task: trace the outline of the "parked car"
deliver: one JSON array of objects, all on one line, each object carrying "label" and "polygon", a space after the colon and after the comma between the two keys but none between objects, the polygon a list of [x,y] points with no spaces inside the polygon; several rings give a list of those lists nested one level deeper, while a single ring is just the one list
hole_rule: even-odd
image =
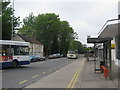
[{"label": "parked car", "polygon": [[61,57],[60,53],[57,53],[57,58],[60,58]]},{"label": "parked car", "polygon": [[45,57],[41,54],[39,55],[37,55],[39,61],[45,61]]},{"label": "parked car", "polygon": [[56,58],[59,56],[57,54],[53,54],[53,57]]},{"label": "parked car", "polygon": [[52,54],[48,56],[49,59],[53,59],[54,57]]},{"label": "parked car", "polygon": [[41,55],[31,55],[30,57],[30,61],[33,62],[41,61],[45,61],[45,57],[44,56],[40,54]]},{"label": "parked car", "polygon": [[38,57],[35,55],[30,55],[30,61],[33,62],[37,62],[38,61]]},{"label": "parked car", "polygon": [[60,58],[61,57],[60,53],[55,53],[57,54],[53,54],[49,55],[49,59]]},{"label": "parked car", "polygon": [[62,57],[65,55],[61,54],[61,58]]}]

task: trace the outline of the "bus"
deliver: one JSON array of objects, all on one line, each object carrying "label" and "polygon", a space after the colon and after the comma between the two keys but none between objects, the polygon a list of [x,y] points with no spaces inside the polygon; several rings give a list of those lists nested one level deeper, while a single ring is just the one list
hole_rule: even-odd
[{"label": "bus", "polygon": [[77,52],[74,50],[69,50],[67,54],[67,58],[70,59],[70,58],[75,59],[77,59]]},{"label": "bus", "polygon": [[0,40],[0,63],[1,67],[0,68],[4,68],[9,67],[17,68],[17,67],[22,65],[26,65],[30,64],[29,53],[29,44],[30,46],[29,42],[14,41],[8,40]]}]

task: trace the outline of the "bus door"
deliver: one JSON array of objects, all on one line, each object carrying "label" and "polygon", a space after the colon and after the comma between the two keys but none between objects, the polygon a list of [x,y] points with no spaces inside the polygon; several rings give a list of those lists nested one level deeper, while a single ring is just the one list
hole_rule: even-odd
[{"label": "bus door", "polygon": [[3,62],[8,61],[12,61],[13,59],[13,57],[11,51],[11,46],[9,45],[3,45],[2,48],[2,60]]}]

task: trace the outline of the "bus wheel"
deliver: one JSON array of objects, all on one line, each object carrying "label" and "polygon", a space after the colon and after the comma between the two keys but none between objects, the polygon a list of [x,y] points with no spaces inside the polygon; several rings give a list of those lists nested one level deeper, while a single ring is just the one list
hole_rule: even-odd
[{"label": "bus wheel", "polygon": [[18,64],[18,62],[17,61],[13,61],[12,64],[12,68],[17,68]]}]

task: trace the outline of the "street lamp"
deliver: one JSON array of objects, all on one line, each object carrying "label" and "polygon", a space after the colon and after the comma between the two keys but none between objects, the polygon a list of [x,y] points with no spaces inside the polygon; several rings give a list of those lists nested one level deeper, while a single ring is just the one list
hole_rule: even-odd
[{"label": "street lamp", "polygon": [[12,28],[11,39],[13,38],[13,34],[14,30],[13,32],[14,26],[14,0],[13,0],[12,5],[13,6],[12,9],[13,7],[12,12]]}]

